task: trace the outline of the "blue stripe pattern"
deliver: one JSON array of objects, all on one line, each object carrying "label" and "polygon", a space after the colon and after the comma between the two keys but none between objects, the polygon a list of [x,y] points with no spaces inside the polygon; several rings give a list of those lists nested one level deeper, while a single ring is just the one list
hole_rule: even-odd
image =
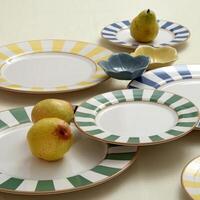
[{"label": "blue stripe pattern", "polygon": [[151,86],[154,88],[157,88],[161,86],[157,83],[149,79],[144,76],[142,76],[140,77],[136,79],[134,79],[138,82]]},{"label": "blue stripe pattern", "polygon": [[[120,30],[125,29],[129,29],[130,27],[131,22],[128,20],[124,20],[120,22],[113,23],[103,29],[101,33],[103,38],[104,38],[114,43],[116,43],[125,46],[134,47],[134,48],[141,44],[133,40],[131,44],[131,42],[122,41],[118,39],[117,35]],[[184,27],[182,25],[176,24],[172,22],[160,20],[156,20],[159,22],[160,28],[165,29],[172,32],[174,36],[174,37],[171,41],[163,43],[158,44],[150,44],[151,46],[156,47],[159,45],[159,46],[174,45],[182,42],[186,40],[189,36],[189,31]],[[172,28],[168,28],[172,25],[175,26]],[[187,35],[182,35],[182,34],[186,34]],[[180,33],[179,31],[180,28]]]},{"label": "blue stripe pattern", "polygon": [[174,23],[170,22],[166,22],[165,24],[160,27],[163,29],[165,29]]},{"label": "blue stripe pattern", "polygon": [[171,29],[168,29],[173,32],[173,31],[183,28],[183,26],[182,25],[178,25],[178,26]]},{"label": "blue stripe pattern", "polygon": [[111,26],[115,27],[116,28],[121,29],[121,26],[115,23],[111,24]]},{"label": "blue stripe pattern", "polygon": [[189,70],[186,65],[180,65],[177,69],[178,73],[182,76],[183,79],[191,79],[192,77],[191,72]]},{"label": "blue stripe pattern", "polygon": [[117,33],[117,31],[106,27],[105,29],[104,27],[104,30]]},{"label": "blue stripe pattern", "polygon": [[173,81],[173,78],[171,76],[161,69],[159,70],[154,72],[154,74],[163,80],[165,80],[166,83]]},{"label": "blue stripe pattern", "polygon": [[[165,72],[162,68],[160,69],[156,69],[151,71],[151,73],[152,73],[162,79],[166,83],[175,81],[173,78],[173,70],[171,71],[170,69],[175,69],[177,71],[181,78],[179,79],[182,80],[187,79],[191,79],[192,77],[192,72],[188,69],[187,65],[176,65],[178,66],[173,66],[167,67],[165,68]],[[149,73],[149,72],[146,72],[140,77],[134,80],[129,83],[128,88],[136,88],[135,84],[134,86],[134,81],[136,81],[143,84],[141,87],[142,87],[145,85],[150,86],[156,89],[160,87],[160,86],[164,84],[160,82],[155,80],[154,80],[153,76],[150,80],[150,78],[147,78]],[[140,88],[139,84],[137,84],[137,88]],[[169,71],[168,70],[169,68]],[[200,71],[199,72],[200,74]]]}]

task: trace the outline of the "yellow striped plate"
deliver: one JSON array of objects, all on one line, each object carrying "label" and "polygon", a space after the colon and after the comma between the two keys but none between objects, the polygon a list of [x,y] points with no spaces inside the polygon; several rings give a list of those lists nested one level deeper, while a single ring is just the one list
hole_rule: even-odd
[{"label": "yellow striped plate", "polygon": [[28,41],[7,45],[0,48],[0,88],[17,92],[36,93],[57,93],[66,92],[84,89],[95,85],[107,79],[108,77],[103,70],[97,63],[102,60],[106,60],[112,53],[111,51],[99,46],[85,42],[53,39],[49,39],[47,40],[38,40]]},{"label": "yellow striped plate", "polygon": [[189,162],[184,169],[182,173],[182,184],[185,190],[188,194],[193,200],[200,200],[200,157],[198,157]]}]

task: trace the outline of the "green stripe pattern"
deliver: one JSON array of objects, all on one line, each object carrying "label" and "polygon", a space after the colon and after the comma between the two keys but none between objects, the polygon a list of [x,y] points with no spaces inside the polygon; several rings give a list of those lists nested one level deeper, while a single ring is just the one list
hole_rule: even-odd
[{"label": "green stripe pattern", "polygon": [[[79,127],[85,132],[89,135],[99,138],[107,142],[112,143],[116,143],[134,145],[138,145],[149,144],[164,141],[175,138],[179,136],[183,135],[191,130],[195,126],[198,121],[198,117],[199,113],[198,110],[193,103],[186,99],[178,95],[169,93],[164,91],[155,90],[151,90],[147,91],[142,89],[132,89],[128,90],[119,90],[92,97],[102,104],[96,104],[95,106],[95,101],[91,101],[90,99],[78,107],[77,111],[77,115],[75,112],[75,120]],[[117,103],[129,102],[132,101],[147,101],[158,104],[162,104],[174,110],[178,116],[178,120],[175,126],[171,129],[163,133],[155,133],[145,138],[140,136],[139,132],[137,137],[133,137],[131,136],[127,138],[127,141],[121,140],[121,136],[114,133],[106,134],[106,131],[101,129],[96,123],[95,119],[98,113],[105,108]],[[87,108],[87,111],[82,111],[82,107]],[[96,114],[94,117],[94,109]],[[93,102],[93,104],[89,103],[87,102]],[[79,109],[81,113],[80,116]]]}]

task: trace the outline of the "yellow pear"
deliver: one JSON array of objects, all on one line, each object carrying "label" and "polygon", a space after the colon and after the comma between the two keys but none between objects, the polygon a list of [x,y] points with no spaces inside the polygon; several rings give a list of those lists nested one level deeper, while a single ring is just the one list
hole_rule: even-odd
[{"label": "yellow pear", "polygon": [[149,42],[153,41],[156,37],[158,33],[159,29],[158,23],[157,22],[155,13],[149,9],[143,11],[137,16],[133,19],[131,23],[130,30],[131,35],[136,41],[141,42]]},{"label": "yellow pear", "polygon": [[67,151],[68,151],[72,144],[72,138],[73,138],[70,127],[69,126],[66,122],[60,119],[56,118],[46,118],[40,120],[33,125],[28,132],[27,137],[28,143],[31,151],[33,155],[39,158],[49,161],[53,161],[61,159]]},{"label": "yellow pear", "polygon": [[32,120],[34,122],[36,122],[41,119],[45,118],[54,117],[59,118],[69,123],[71,122],[74,116],[74,113],[72,105],[68,102],[63,100],[57,99],[46,99],[37,103],[34,107],[31,114]]}]

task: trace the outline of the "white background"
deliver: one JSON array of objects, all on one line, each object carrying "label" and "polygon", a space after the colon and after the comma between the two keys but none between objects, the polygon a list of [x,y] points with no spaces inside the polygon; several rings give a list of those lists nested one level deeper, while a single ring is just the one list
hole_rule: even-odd
[{"label": "white background", "polygon": [[[108,44],[100,39],[100,32],[104,25],[123,19],[130,19],[144,9],[150,8],[154,10],[159,18],[173,21],[186,26],[191,30],[191,37],[187,43],[178,47],[178,59],[175,63],[195,64],[200,63],[199,47],[200,43],[200,29],[199,25],[200,15],[200,4],[198,0],[169,0],[165,1],[157,0],[17,0],[0,0],[0,45],[26,40],[51,38],[81,40],[94,43],[98,43],[115,51],[124,51],[124,49],[117,48]],[[146,147],[142,148],[137,161],[125,173],[111,181],[102,185],[86,190],[69,194],[65,194],[53,196],[42,197],[45,200],[67,200],[98,200],[102,199],[107,200],[119,200],[126,199],[147,200],[151,199],[156,200],[185,200],[190,199],[181,187],[180,178],[182,169],[187,162],[200,154],[200,132],[194,131],[187,136],[177,141],[166,144]],[[65,99],[77,104],[87,99],[92,96],[103,92],[121,88],[125,88],[128,82],[117,81],[110,79],[99,86],[79,92],[74,92],[69,94],[49,95],[38,95],[18,94],[4,91],[0,91],[0,110],[20,106],[31,105],[42,99],[52,97]],[[16,200],[20,199],[24,200],[41,199],[41,197],[36,197],[19,196],[0,193],[0,200]]]}]

